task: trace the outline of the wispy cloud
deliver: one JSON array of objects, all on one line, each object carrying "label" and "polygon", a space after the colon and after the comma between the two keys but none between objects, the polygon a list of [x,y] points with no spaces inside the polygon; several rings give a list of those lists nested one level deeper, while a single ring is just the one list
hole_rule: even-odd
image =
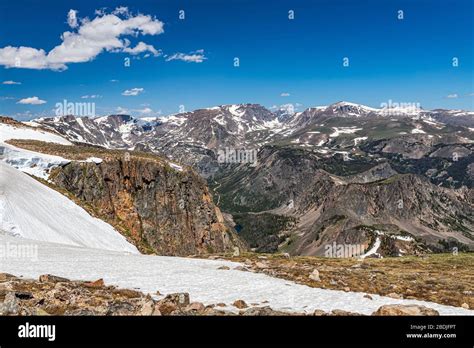
[{"label": "wispy cloud", "polygon": [[284,92],[279,95],[282,97],[289,97],[290,95],[290,93]]},{"label": "wispy cloud", "polygon": [[129,110],[120,106],[116,108],[117,115],[118,114],[129,114]]},{"label": "wispy cloud", "polygon": [[102,95],[84,95],[80,97],[83,99],[95,99],[102,98]]},{"label": "wispy cloud", "polygon": [[[123,52],[128,53],[132,55],[137,55],[141,53],[147,52],[151,52],[155,57],[161,55],[161,52],[154,48],[154,46],[146,44],[143,42],[139,42],[134,48],[126,47],[123,50]],[[149,56],[148,54],[144,56]]]},{"label": "wispy cloud", "polygon": [[33,97],[24,98],[18,101],[17,104],[37,105],[44,104],[47,102],[44,100],[39,99],[37,96],[33,96]]},{"label": "wispy cloud", "polygon": [[11,81],[13,80],[9,80],[7,81],[3,81],[2,84],[7,85],[21,85],[21,82]]},{"label": "wispy cloud", "polygon": [[204,56],[204,51],[205,50],[201,49],[199,50],[190,52],[189,54],[181,53],[176,53],[166,58],[166,61],[179,60],[187,62],[201,63],[208,58]]},{"label": "wispy cloud", "polygon": [[458,98],[458,94],[454,93],[455,94],[451,94],[447,95],[447,98],[453,99]]},{"label": "wispy cloud", "polygon": [[126,90],[123,92],[122,93],[123,96],[136,96],[142,93],[145,90],[142,88],[131,88],[133,89]]}]

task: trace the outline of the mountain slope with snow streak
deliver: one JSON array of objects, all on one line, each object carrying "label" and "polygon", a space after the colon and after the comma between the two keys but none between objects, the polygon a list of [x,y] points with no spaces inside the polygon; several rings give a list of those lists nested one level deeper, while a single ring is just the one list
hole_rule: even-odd
[{"label": "mountain slope with snow streak", "polygon": [[72,143],[60,136],[43,130],[26,127],[22,127],[0,123],[0,161],[4,161],[13,167],[31,175],[44,179],[48,179],[50,168],[70,162],[62,157],[56,156],[48,155],[22,149],[4,142],[12,139],[29,140],[35,140],[66,145],[72,145]]},{"label": "mountain slope with snow streak", "polygon": [[[31,278],[37,278],[40,274],[50,273],[71,279],[84,280],[103,278],[106,284],[114,285],[125,288],[134,288],[153,295],[158,291],[164,294],[180,292],[188,292],[192,300],[207,304],[224,303],[229,305],[239,298],[248,303],[257,303],[261,306],[268,306],[277,310],[305,313],[311,313],[316,309],[327,311],[338,309],[370,315],[382,305],[393,304],[414,304],[423,305],[436,310],[442,315],[474,315],[474,311],[457,307],[447,306],[425,301],[396,299],[371,294],[372,300],[364,297],[365,293],[359,293],[308,287],[260,273],[246,272],[232,269],[241,264],[227,261],[144,255],[133,255],[108,251],[80,248],[56,244],[35,242],[0,235],[0,245],[7,243],[28,244],[38,245],[38,261],[32,262],[26,258],[13,258],[7,263],[0,264],[0,271]],[[218,270],[222,266],[229,266],[231,270]]]},{"label": "mountain slope with snow streak", "polygon": [[12,235],[41,241],[108,250],[123,251],[134,253],[138,253],[137,249],[131,244],[119,233],[106,223],[89,215],[85,210],[77,205],[66,197],[16,169],[0,161],[0,228]]},{"label": "mountain slope with snow streak", "polygon": [[25,139],[42,141],[56,143],[64,145],[72,145],[72,143],[60,136],[43,130],[26,127],[17,127],[12,125],[0,123],[0,142],[4,142],[11,139]]}]

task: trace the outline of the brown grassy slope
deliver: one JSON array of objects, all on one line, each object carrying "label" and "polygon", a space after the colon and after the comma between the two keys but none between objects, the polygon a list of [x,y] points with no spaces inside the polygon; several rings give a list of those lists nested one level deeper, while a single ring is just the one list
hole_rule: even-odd
[{"label": "brown grassy slope", "polygon": [[[350,258],[293,257],[289,259],[277,254],[264,254],[245,253],[238,257],[223,255],[228,260],[245,263],[248,269],[314,287],[339,290],[362,292],[383,295],[396,294],[408,299],[414,299],[430,301],[446,305],[459,306],[467,304],[470,309],[474,309],[474,253],[444,254],[432,254],[422,257],[412,256],[377,259],[369,258],[362,260]],[[308,277],[315,269],[319,271],[320,281],[313,280]]]}]

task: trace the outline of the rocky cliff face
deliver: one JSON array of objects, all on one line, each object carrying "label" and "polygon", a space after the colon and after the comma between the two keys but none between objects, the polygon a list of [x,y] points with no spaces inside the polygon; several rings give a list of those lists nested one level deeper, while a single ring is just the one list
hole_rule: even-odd
[{"label": "rocky cliff face", "polygon": [[226,251],[240,243],[225,224],[220,211],[214,204],[205,182],[190,169],[174,169],[165,163],[139,158],[120,159],[111,157],[98,164],[91,162],[72,162],[56,170],[50,179],[58,186],[68,191],[95,210],[99,216],[117,226],[143,251],[152,251],[162,255],[187,255]]},{"label": "rocky cliff face", "polygon": [[374,233],[407,233],[435,250],[443,250],[443,244],[450,241],[455,246],[460,245],[472,249],[474,245],[474,221],[471,215],[473,208],[468,201],[469,190],[451,190],[433,185],[425,178],[418,175],[407,174],[391,176],[387,179],[369,183],[345,184],[336,186],[325,198],[319,210],[319,215],[312,226],[305,230],[304,236],[293,245],[292,251],[297,254],[322,254],[326,245],[334,240],[336,243],[347,244],[364,243],[374,237]]}]

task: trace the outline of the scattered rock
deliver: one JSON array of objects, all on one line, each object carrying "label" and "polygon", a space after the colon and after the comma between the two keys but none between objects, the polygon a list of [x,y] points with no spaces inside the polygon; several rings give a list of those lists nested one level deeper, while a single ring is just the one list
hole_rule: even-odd
[{"label": "scattered rock", "polygon": [[464,303],[460,306],[465,309],[470,309],[470,306],[466,303]]},{"label": "scattered rock", "polygon": [[267,269],[268,267],[268,265],[266,263],[262,262],[256,262],[255,265],[257,268],[262,269]]},{"label": "scattered rock", "polygon": [[386,305],[382,306],[376,311],[371,315],[378,316],[435,316],[439,315],[439,312],[433,309],[424,306],[416,305],[405,305],[395,304],[393,305]]},{"label": "scattered rock", "polygon": [[141,306],[138,312],[138,315],[146,316],[150,316],[154,314],[155,303],[154,302],[150,297],[147,297],[143,299],[141,303]]},{"label": "scattered rock", "polygon": [[368,299],[373,300],[373,299],[369,294],[365,294],[363,297]]},{"label": "scattered rock", "polygon": [[350,292],[351,291],[349,287],[345,287],[342,289],[346,292]]},{"label": "scattered rock", "polygon": [[233,307],[234,306],[240,309],[247,308],[248,306],[245,301],[241,300],[237,300],[233,303]]},{"label": "scattered rock", "polygon": [[8,273],[0,273],[0,282],[10,281],[11,280],[18,279],[17,277]]},{"label": "scattered rock", "polygon": [[246,267],[242,266],[238,266],[234,268],[234,270],[243,271],[249,271]]},{"label": "scattered rock", "polygon": [[174,303],[178,306],[180,307],[184,307],[190,304],[190,300],[189,293],[174,293],[166,296],[164,300],[173,302]]},{"label": "scattered rock", "polygon": [[128,302],[122,301],[118,301],[110,304],[108,308],[107,315],[114,316],[123,316],[130,315],[134,314],[135,310],[135,308],[133,304]]},{"label": "scattered rock", "polygon": [[185,309],[186,312],[199,312],[204,311],[205,307],[204,304],[203,304],[199,302],[192,302],[194,303],[190,303]]},{"label": "scattered rock", "polygon": [[35,313],[31,315],[40,316],[50,316],[50,314],[44,310],[40,308],[35,308],[34,312]]},{"label": "scattered rock", "polygon": [[333,309],[329,315],[334,316],[360,316],[363,314],[352,312],[336,309],[334,311]]},{"label": "scattered rock", "polygon": [[219,307],[226,307],[226,304],[224,303],[217,303],[216,306]]},{"label": "scattered rock", "polygon": [[319,271],[316,269],[314,269],[312,273],[309,276],[310,279],[318,282],[321,281],[319,274]]},{"label": "scattered rock", "polygon": [[230,267],[226,266],[222,266],[218,267],[218,270],[230,270]]},{"label": "scattered rock", "polygon": [[275,316],[288,315],[287,313],[279,311],[276,311],[267,306],[263,307],[256,307],[250,308],[242,312],[241,311],[241,315],[246,316]]},{"label": "scattered rock", "polygon": [[85,287],[94,288],[100,288],[105,286],[104,280],[102,278],[95,281],[89,282],[85,282],[84,285]]},{"label": "scattered rock", "polygon": [[61,282],[69,282],[70,280],[66,278],[61,277],[48,274],[44,274],[46,275],[40,275],[39,280],[39,281],[43,283],[48,282],[54,283]]},{"label": "scattered rock", "polygon": [[155,305],[154,312],[158,312],[162,314],[160,315],[169,315],[177,310],[178,308],[176,304],[170,301],[161,300]]},{"label": "scattered rock", "polygon": [[390,293],[386,296],[388,297],[396,299],[402,299],[403,297],[399,294],[393,292],[391,293]]},{"label": "scattered rock", "polygon": [[5,296],[3,303],[0,303],[0,315],[17,315],[19,311],[19,301],[16,296],[14,292],[8,292]]},{"label": "scattered rock", "polygon": [[314,316],[324,316],[328,314],[326,312],[322,310],[316,309],[313,313]]},{"label": "scattered rock", "polygon": [[129,289],[116,289],[112,290],[112,293],[117,295],[129,298],[138,298],[142,296],[142,293],[138,291]]}]

